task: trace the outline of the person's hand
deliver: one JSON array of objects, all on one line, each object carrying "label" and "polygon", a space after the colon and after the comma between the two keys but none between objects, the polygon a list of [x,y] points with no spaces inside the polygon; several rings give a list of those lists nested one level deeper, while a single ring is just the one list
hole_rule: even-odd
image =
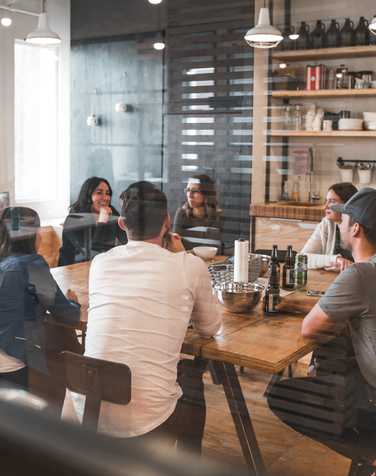
[{"label": "person's hand", "polygon": [[100,223],[107,223],[110,215],[112,214],[112,210],[111,207],[107,206],[102,206],[100,209],[100,211],[97,222]]},{"label": "person's hand", "polygon": [[67,299],[68,299],[77,303],[78,304],[79,302],[78,297],[76,293],[70,289],[69,288],[66,294]]},{"label": "person's hand", "polygon": [[323,268],[327,271],[340,273],[341,272],[353,264],[353,262],[344,258],[340,256],[338,256],[331,266]]},{"label": "person's hand", "polygon": [[183,246],[182,240],[179,234],[170,232],[165,235],[166,242],[166,247],[169,251],[177,253],[178,252],[185,251],[184,244]]},{"label": "person's hand", "polygon": [[337,257],[336,261],[336,265],[339,271],[340,272],[344,271],[347,268],[353,264],[353,262],[342,257]]}]

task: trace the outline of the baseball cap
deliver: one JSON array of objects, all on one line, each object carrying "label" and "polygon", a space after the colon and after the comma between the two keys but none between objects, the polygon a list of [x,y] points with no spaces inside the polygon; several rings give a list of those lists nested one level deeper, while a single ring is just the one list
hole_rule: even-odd
[{"label": "baseball cap", "polygon": [[336,212],[346,214],[352,217],[354,221],[370,229],[376,228],[376,189],[368,187],[362,189],[351,197],[345,204],[336,204],[331,206],[331,209]]}]

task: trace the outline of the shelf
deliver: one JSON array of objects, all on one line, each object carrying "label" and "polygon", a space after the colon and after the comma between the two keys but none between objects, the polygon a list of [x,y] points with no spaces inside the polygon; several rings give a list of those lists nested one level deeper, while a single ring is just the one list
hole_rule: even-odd
[{"label": "shelf", "polygon": [[272,59],[288,61],[290,62],[297,61],[327,59],[332,59],[356,57],[356,58],[363,57],[369,57],[376,56],[376,45],[368,45],[366,46],[338,47],[334,48],[311,49],[303,50],[279,51],[273,52]]},{"label": "shelf", "polygon": [[365,89],[325,89],[312,91],[302,90],[288,90],[272,91],[272,98],[315,98],[334,97],[332,98],[341,97],[357,97],[372,96],[376,96],[376,88],[369,88]]},{"label": "shelf", "polygon": [[328,131],[329,132],[323,131],[300,131],[276,130],[272,130],[269,134],[273,137],[317,137],[340,138],[376,138],[376,131]]}]

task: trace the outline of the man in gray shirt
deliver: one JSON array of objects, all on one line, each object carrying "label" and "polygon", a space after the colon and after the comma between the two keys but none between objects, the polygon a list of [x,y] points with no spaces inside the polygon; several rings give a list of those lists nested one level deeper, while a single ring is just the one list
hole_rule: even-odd
[{"label": "man in gray shirt", "polygon": [[357,362],[363,376],[368,383],[376,389],[376,189],[366,188],[356,194],[345,204],[332,206],[334,210],[342,213],[342,221],[340,225],[341,236],[346,247],[352,251],[355,263],[339,275],[319,302],[304,319],[301,332],[304,337],[316,339],[323,333],[340,333],[348,324]]},{"label": "man in gray shirt", "polygon": [[[297,430],[326,443],[331,434],[340,435],[347,426],[357,426],[358,430],[365,429],[376,431],[376,335],[376,189],[367,188],[358,192],[345,204],[332,206],[333,210],[342,213],[340,231],[344,244],[352,253],[355,263],[351,265],[339,275],[320,300],[304,318],[302,326],[302,337],[328,342],[328,335],[345,335],[348,328],[356,362],[350,365],[346,357],[342,362],[348,370],[341,384],[342,388],[336,391],[335,387],[343,376],[338,370],[312,378],[296,378],[281,380],[268,387],[268,402],[270,407],[283,421]],[[344,415],[340,424],[328,424],[330,420],[339,422],[341,409]]]}]

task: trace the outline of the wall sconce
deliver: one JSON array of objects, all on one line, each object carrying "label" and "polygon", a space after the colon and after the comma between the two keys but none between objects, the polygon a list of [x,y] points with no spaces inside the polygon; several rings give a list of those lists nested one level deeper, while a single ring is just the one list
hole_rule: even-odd
[{"label": "wall sconce", "polygon": [[100,125],[100,118],[94,114],[92,114],[88,116],[87,119],[86,124],[87,122],[87,126],[92,127],[96,127]]},{"label": "wall sconce", "polygon": [[123,102],[119,102],[115,104],[115,111],[119,113],[128,113],[133,111],[133,107],[129,104],[127,104]]}]

